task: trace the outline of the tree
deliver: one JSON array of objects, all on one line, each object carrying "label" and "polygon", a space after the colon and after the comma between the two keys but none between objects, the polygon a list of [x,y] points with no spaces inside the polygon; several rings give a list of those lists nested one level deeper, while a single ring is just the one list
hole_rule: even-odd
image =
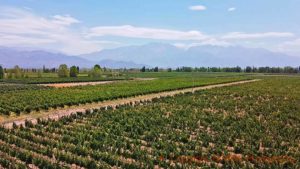
[{"label": "tree", "polygon": [[69,72],[68,68],[66,64],[61,64],[58,69],[58,76],[61,77],[68,77],[69,73]]},{"label": "tree", "polygon": [[0,79],[3,79],[4,77],[4,70],[2,66],[0,64]]},{"label": "tree", "polygon": [[96,64],[95,66],[94,64],[94,69],[101,69],[100,65]]},{"label": "tree", "polygon": [[246,73],[251,73],[252,72],[252,68],[253,67],[247,66],[245,70]]},{"label": "tree", "polygon": [[76,66],[72,66],[70,69],[70,77],[77,77],[78,73],[78,70]]},{"label": "tree", "polygon": [[20,68],[17,64],[14,68],[14,72],[15,78],[21,78],[22,77],[22,73]]},{"label": "tree", "polygon": [[140,71],[142,72],[145,72],[146,70],[145,66],[144,65]]},{"label": "tree", "polygon": [[8,79],[12,79],[13,75],[12,71],[13,72],[12,70],[8,70],[8,74],[7,77]]},{"label": "tree", "polygon": [[101,69],[100,65],[96,64],[92,70],[90,71],[89,76],[94,77],[100,77],[102,72],[102,67]]},{"label": "tree", "polygon": [[286,66],[288,67],[284,67],[284,73],[297,73],[297,69],[293,68],[294,67]]},{"label": "tree", "polygon": [[192,72],[193,70],[193,68],[191,67],[182,67],[181,70],[183,72]]},{"label": "tree", "polygon": [[157,68],[156,66],[154,69],[154,72],[158,72],[159,70],[158,66]]},{"label": "tree", "polygon": [[44,64],[43,66],[43,73],[47,73],[46,70],[46,68]]}]

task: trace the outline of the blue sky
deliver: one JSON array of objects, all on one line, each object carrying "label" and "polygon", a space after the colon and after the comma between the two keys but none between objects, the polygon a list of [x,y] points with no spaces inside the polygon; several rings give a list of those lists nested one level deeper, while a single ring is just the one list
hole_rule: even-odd
[{"label": "blue sky", "polygon": [[300,56],[300,0],[253,0],[249,1],[233,0],[111,0],[107,1],[99,0],[0,0],[0,46],[6,46],[39,48],[57,51],[69,54],[80,54],[94,52],[103,49],[131,45],[141,45],[154,42],[170,43],[182,48],[186,48],[198,45],[217,45],[221,46],[238,45],[249,47],[258,47]]}]

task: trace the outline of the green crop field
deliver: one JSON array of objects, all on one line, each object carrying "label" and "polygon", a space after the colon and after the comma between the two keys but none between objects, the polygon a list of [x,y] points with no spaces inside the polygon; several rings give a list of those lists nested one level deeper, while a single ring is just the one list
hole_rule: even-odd
[{"label": "green crop field", "polygon": [[193,78],[200,77],[232,77],[243,76],[247,76],[256,75],[253,73],[236,73],[212,72],[130,72],[125,74],[127,77],[138,78],[164,78],[183,77],[189,77]]},{"label": "green crop field", "polygon": [[0,83],[0,94],[9,93],[24,91],[33,90],[45,89],[49,89],[49,88],[41,86],[34,85],[20,84],[14,84]]},{"label": "green crop field", "polygon": [[24,84],[45,84],[58,83],[62,83],[81,82],[89,82],[106,81],[110,81],[123,80],[127,80],[130,78],[124,77],[102,77],[96,78],[92,77],[88,77],[82,76],[84,77],[78,77],[74,78],[70,77],[63,78],[53,77],[46,77],[40,78],[34,77],[36,78],[28,78],[12,79],[8,79],[2,80],[3,83],[7,83]]},{"label": "green crop field", "polygon": [[252,1],[230,0],[151,0],[118,0],[114,1],[96,0],[87,1],[81,0],[0,0],[0,169],[300,169],[300,0],[257,0]]},{"label": "green crop field", "polygon": [[101,109],[87,110],[86,114],[80,113],[62,119],[58,121],[39,121],[37,126],[27,122],[25,127],[17,127],[12,130],[2,128],[0,132],[0,165],[7,168],[25,168],[29,165],[44,168],[70,168],[74,167],[95,168],[110,168],[114,167],[129,168],[246,168],[300,168],[300,79],[288,77],[268,77],[261,81],[235,86],[219,88],[157,99],[136,106],[126,105],[114,109],[108,108],[108,110]]},{"label": "green crop field", "polygon": [[[27,87],[20,85],[14,85],[15,87],[6,88],[7,85],[0,85],[0,89],[1,93],[0,98],[0,114],[9,116],[10,114],[14,113],[18,115],[23,112],[29,113],[32,111],[46,110],[52,108],[76,105],[114,99],[140,95],[150,93],[154,93],[164,91],[187,88],[197,86],[237,81],[248,79],[250,77],[242,77],[239,76],[235,77],[225,77],[221,78],[207,77],[181,77],[165,78],[142,81],[126,81],[102,85],[90,86],[84,86],[65,88],[44,88],[33,85]],[[20,90],[17,92],[14,90]]]}]

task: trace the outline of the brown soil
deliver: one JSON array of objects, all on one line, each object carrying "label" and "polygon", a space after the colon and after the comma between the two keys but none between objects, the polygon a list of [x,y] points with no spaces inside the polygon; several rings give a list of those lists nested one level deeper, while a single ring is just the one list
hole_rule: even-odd
[{"label": "brown soil", "polygon": [[69,107],[58,109],[51,109],[53,110],[34,112],[29,114],[25,114],[20,116],[14,117],[10,117],[6,119],[0,119],[0,124],[1,124],[6,128],[12,128],[14,122],[17,126],[24,125],[25,125],[25,120],[30,121],[34,124],[37,123],[37,119],[40,118],[44,120],[50,119],[55,120],[57,120],[65,116],[69,116],[70,115],[75,114],[78,112],[85,112],[85,110],[90,109],[97,109],[103,107],[109,107],[107,106],[115,107],[119,105],[122,105],[132,103],[138,103],[142,101],[150,101],[155,98],[157,98],[169,96],[173,96],[179,94],[201,90],[205,90],[215,88],[219,88],[221,87],[237,85],[247,83],[259,81],[259,79],[255,79],[253,80],[248,80],[221,84],[211,85],[199,87],[185,89],[170,91],[151,94],[144,95],[140,96],[114,100],[101,102]]},{"label": "brown soil", "polygon": [[100,81],[98,82],[82,82],[66,83],[61,83],[45,84],[38,84],[41,86],[51,87],[60,88],[71,87],[80,86],[93,85],[106,84],[115,82],[113,81]]},{"label": "brown soil", "polygon": [[[59,83],[43,84],[37,84],[41,86],[42,86],[58,88],[73,87],[79,86],[94,85],[107,84],[119,82],[122,82],[122,80],[117,80],[113,81],[105,81],[89,82],[79,82],[63,83]],[[135,80],[139,81],[148,80],[153,80],[156,78],[134,78],[136,79],[132,79]]]}]

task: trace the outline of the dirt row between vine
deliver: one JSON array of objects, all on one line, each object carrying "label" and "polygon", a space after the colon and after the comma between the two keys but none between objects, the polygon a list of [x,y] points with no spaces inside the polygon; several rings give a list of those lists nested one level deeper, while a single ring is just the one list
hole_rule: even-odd
[{"label": "dirt row between vine", "polygon": [[259,79],[252,79],[254,80],[249,80],[227,83],[217,84],[191,88],[176,90],[164,92],[149,94],[139,96],[120,99],[113,100],[87,104],[83,105],[67,107],[68,108],[55,109],[44,111],[34,112],[30,114],[21,115],[21,116],[14,119],[10,119],[6,121],[1,122],[2,126],[9,129],[13,128],[13,124],[19,126],[23,125],[24,126],[26,121],[29,121],[36,125],[38,117],[39,118],[45,120],[51,119],[52,120],[58,120],[63,117],[73,115],[71,114],[76,114],[78,112],[85,112],[85,110],[90,109],[98,109],[102,107],[111,107],[115,108],[116,106],[121,105],[132,103],[138,103],[142,101],[151,101],[152,99],[169,96],[174,96],[174,95],[197,91],[223,87],[237,85],[254,82],[261,80]]}]

